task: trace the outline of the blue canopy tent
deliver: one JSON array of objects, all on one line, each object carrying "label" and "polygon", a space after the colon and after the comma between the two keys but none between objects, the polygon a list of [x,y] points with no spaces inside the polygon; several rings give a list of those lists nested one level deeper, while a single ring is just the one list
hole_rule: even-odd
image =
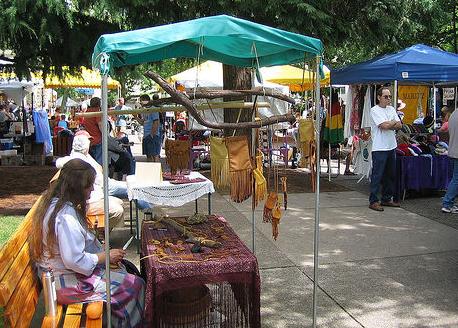
[{"label": "blue canopy tent", "polygon": [[[323,46],[320,40],[225,15],[208,17],[172,24],[112,34],[102,35],[96,43],[92,57],[93,67],[100,69],[102,76],[102,120],[107,120],[107,76],[113,68],[180,57],[217,61],[234,66],[258,68],[265,66],[283,65],[311,60],[316,61],[317,72],[316,76],[321,73]],[[317,288],[319,221],[319,180],[318,178],[316,192],[315,249],[315,273],[313,319],[314,327],[316,310],[315,296]],[[106,193],[108,182],[107,133],[106,125],[103,125],[103,157],[104,189]],[[108,262],[109,242],[109,224],[105,223],[105,237]],[[105,218],[108,218],[108,195],[106,194],[104,206]],[[317,78],[316,91],[316,103],[319,104],[319,80]],[[107,297],[107,312],[110,313],[110,299]],[[317,171],[319,172],[319,155],[317,155]],[[253,221],[253,249],[254,247],[254,219]],[[109,290],[109,275],[107,281],[107,290]],[[319,140],[319,129],[317,129],[317,140]],[[108,313],[108,326],[110,323],[110,317]],[[319,144],[316,149],[319,154]]]},{"label": "blue canopy tent", "polygon": [[[390,82],[394,82],[394,103],[397,103],[397,89],[398,83],[407,85],[420,84],[432,85],[434,87],[439,84],[444,85],[458,82],[458,55],[434,48],[421,44],[417,44],[395,53],[382,56],[360,63],[352,65],[339,69],[331,70],[331,84],[380,84]],[[433,111],[434,121],[436,121],[436,94],[434,91],[433,96],[433,102],[434,106]]]},{"label": "blue canopy tent", "polygon": [[421,44],[417,44],[395,53],[382,56],[360,63],[352,65],[339,69],[331,70],[331,84],[366,84],[381,83],[397,81],[405,84],[426,83],[430,84],[434,83],[458,81],[458,55],[444,51]]}]

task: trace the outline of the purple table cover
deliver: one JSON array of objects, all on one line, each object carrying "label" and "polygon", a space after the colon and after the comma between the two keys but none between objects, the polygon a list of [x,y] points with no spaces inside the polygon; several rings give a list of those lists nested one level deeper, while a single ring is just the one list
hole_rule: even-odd
[{"label": "purple table cover", "polygon": [[[191,253],[191,244],[182,244],[186,249],[182,255],[188,259],[199,260],[217,253],[228,253],[223,257],[195,263],[164,263],[155,256],[147,257],[141,261],[142,272],[146,278],[145,309],[145,326],[162,327],[169,327],[160,322],[161,308],[161,295],[166,292],[189,287],[210,284],[229,284],[229,288],[223,288],[226,294],[230,293],[238,304],[244,314],[238,313],[237,319],[241,321],[236,324],[237,327],[245,327],[256,328],[260,327],[260,280],[257,259],[235,233],[223,217],[211,215],[207,223],[188,227],[192,229],[197,229],[211,239],[222,243],[222,247],[215,250],[203,246],[203,253]],[[142,256],[152,255],[156,247],[151,241],[168,239],[175,240],[183,238],[173,229],[168,227],[166,231],[154,229],[151,221],[144,221],[142,227]],[[171,255],[177,255],[169,250],[167,251]],[[186,324],[178,327],[188,327]]]},{"label": "purple table cover", "polygon": [[452,176],[452,168],[449,164],[449,160],[448,156],[443,155],[430,157],[420,156],[398,156],[396,160],[396,166],[397,172],[396,183],[395,200],[399,200],[405,190],[414,190],[419,191],[425,189],[441,190],[446,189]]}]

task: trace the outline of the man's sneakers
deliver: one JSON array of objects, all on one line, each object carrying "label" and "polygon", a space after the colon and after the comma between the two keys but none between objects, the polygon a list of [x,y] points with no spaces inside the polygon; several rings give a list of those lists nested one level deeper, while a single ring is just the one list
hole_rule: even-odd
[{"label": "man's sneakers", "polygon": [[449,208],[447,207],[442,207],[441,211],[444,213],[449,213],[458,214],[458,208],[457,206],[453,206]]},{"label": "man's sneakers", "polygon": [[[369,208],[375,211],[384,211],[383,205],[384,206],[389,207],[400,207],[400,203],[399,202],[389,201],[387,202],[375,202],[369,205]],[[458,208],[457,209],[458,211]]]}]

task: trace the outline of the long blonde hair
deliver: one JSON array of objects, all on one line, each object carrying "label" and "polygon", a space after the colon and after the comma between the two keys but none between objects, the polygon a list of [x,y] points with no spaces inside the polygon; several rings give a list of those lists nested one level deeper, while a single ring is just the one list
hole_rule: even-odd
[{"label": "long blonde hair", "polygon": [[[52,257],[52,251],[56,243],[55,226],[55,222],[57,214],[65,204],[71,204],[77,213],[77,218],[84,228],[88,229],[89,225],[86,216],[86,195],[85,190],[91,187],[95,181],[96,171],[90,164],[80,159],[72,159],[63,166],[60,172],[58,179],[45,192],[32,220],[32,228],[34,233],[31,237],[31,255],[34,260],[40,259],[43,253],[45,247],[43,242],[46,241],[46,249]],[[46,214],[54,198],[57,198],[57,202],[50,216],[47,227],[47,234],[43,240],[43,226]]]}]

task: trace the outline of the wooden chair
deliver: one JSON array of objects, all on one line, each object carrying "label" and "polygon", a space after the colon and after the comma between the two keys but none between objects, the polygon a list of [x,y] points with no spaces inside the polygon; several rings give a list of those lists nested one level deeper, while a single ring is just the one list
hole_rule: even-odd
[{"label": "wooden chair", "polygon": [[[0,251],[0,326],[9,327],[30,327],[37,306],[40,293],[42,288],[29,253],[29,237],[35,232],[31,230],[32,226],[32,218],[41,199],[40,197],[28,213],[16,232],[9,240]],[[58,313],[56,317],[45,317],[42,322],[42,327],[79,327],[81,323],[87,327],[102,327],[102,316],[98,319],[92,320],[86,317],[85,312],[86,304],[78,303],[67,306],[63,305],[58,305]]]}]

